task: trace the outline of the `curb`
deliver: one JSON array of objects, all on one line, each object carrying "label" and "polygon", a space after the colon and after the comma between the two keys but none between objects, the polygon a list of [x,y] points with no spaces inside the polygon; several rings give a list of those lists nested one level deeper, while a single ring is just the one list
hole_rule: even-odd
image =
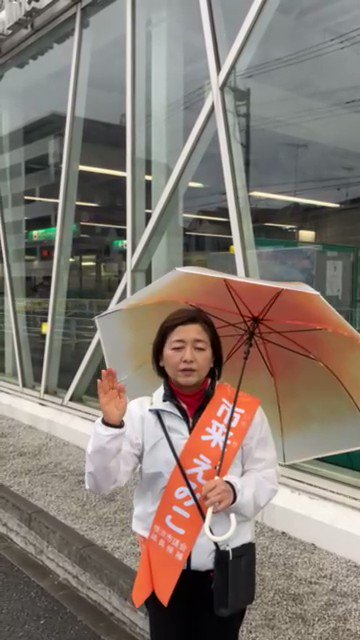
[{"label": "curb", "polygon": [[76,412],[61,405],[56,405],[42,404],[38,398],[24,397],[24,395],[16,395],[0,390],[0,411],[1,415],[18,421],[70,443],[85,450],[93,429],[93,425],[96,415],[80,415]]},{"label": "curb", "polygon": [[71,584],[77,591],[111,616],[129,632],[141,640],[148,638],[147,624],[144,613],[135,609],[131,603],[130,597],[135,574],[134,570],[112,555],[33,503],[16,493],[4,485],[0,483],[0,531],[14,542],[56,573],[63,580]]}]

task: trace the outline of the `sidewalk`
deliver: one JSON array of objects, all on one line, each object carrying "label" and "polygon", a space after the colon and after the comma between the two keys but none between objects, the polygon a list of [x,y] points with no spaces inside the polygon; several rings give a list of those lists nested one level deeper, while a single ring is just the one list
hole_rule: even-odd
[{"label": "sidewalk", "polygon": [[[8,418],[0,417],[0,481],[13,491],[31,502],[27,507],[29,512],[38,514],[37,533],[30,533],[39,537],[39,532],[56,525],[57,519],[66,525],[56,538],[64,538],[73,533],[78,542],[79,557],[84,555],[83,548],[97,560],[98,582],[94,581],[89,595],[102,601],[108,596],[114,609],[122,596],[130,622],[136,626],[139,621],[139,637],[143,635],[144,617],[136,613],[126,601],[132,574],[130,568],[136,568],[138,549],[130,528],[132,487],[128,486],[108,496],[97,496],[84,491],[84,452],[75,446]],[[248,612],[242,636],[243,640],[352,640],[360,636],[360,566],[259,524],[257,528],[258,568],[257,600]],[[114,583],[112,592],[102,589],[99,580],[99,565],[105,563],[105,573],[119,576],[118,596]],[[57,563],[56,552],[52,554],[49,541],[56,539],[47,533],[48,557]],[[24,517],[17,535],[23,535],[29,519]],[[26,509],[26,503],[19,499],[17,511]],[[76,573],[67,560],[62,569]],[[87,567],[90,573],[95,564],[88,559]],[[3,521],[16,517],[13,508],[13,515],[5,514]],[[8,503],[17,499],[8,497]],[[79,559],[73,554],[73,563]]]}]

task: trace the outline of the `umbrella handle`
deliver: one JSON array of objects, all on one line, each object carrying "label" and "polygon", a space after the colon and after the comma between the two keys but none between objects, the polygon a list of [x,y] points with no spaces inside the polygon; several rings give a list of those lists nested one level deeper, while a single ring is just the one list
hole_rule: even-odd
[{"label": "umbrella handle", "polygon": [[225,534],[221,535],[215,535],[211,533],[210,529],[210,525],[213,514],[213,507],[209,507],[207,511],[205,520],[204,524],[204,528],[205,532],[209,539],[215,542],[219,542],[224,541],[230,538],[233,534],[235,530],[237,523],[236,517],[234,513],[230,513],[230,528]]},{"label": "umbrella handle", "polygon": [[[210,526],[213,513],[213,507],[209,507],[207,511],[204,523],[204,529],[206,534],[208,538],[214,542],[218,542],[225,541],[230,538],[233,534],[235,530],[237,523],[236,517],[234,513],[229,513],[230,523],[230,527],[228,531],[224,534],[218,536],[213,534],[210,530]],[[219,479],[218,474],[214,479]]]}]

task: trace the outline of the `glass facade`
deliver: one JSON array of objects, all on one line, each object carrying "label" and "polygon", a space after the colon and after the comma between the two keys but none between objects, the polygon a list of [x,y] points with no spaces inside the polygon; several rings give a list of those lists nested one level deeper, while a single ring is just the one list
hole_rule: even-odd
[{"label": "glass facade", "polygon": [[201,35],[201,20],[199,3],[188,1],[181,3],[176,0],[156,0],[148,4],[138,0],[135,4],[135,67],[136,89],[135,114],[135,161],[136,209],[138,215],[145,213],[143,226],[149,218],[158,201],[183,147],[210,90],[204,39]]},{"label": "glass facade", "polygon": [[47,392],[66,391],[84,356],[93,337],[93,317],[106,309],[125,271],[126,259],[126,185],[125,84],[125,9],[123,2],[117,1],[105,6],[99,11],[97,6],[89,5],[82,13],[82,35],[75,100],[69,175],[65,193],[63,225],[67,236],[62,238],[60,279],[58,285],[54,338],[49,364]]},{"label": "glass facade", "polygon": [[253,0],[211,0],[212,10],[216,35],[217,46],[221,62],[225,62],[227,56],[236,39],[253,4]]},{"label": "glass facade", "polygon": [[14,298],[13,294],[9,296],[8,254],[5,242],[4,223],[4,216],[1,196],[0,198],[0,234],[1,238],[0,247],[0,372],[1,380],[7,382],[19,384],[17,360],[18,353],[15,353],[13,336],[17,330],[14,324]]},{"label": "glass facade", "polygon": [[[179,265],[195,265],[268,279],[303,281],[316,288],[358,331],[360,327],[360,6],[358,0],[247,0],[243,2],[228,0],[157,0],[145,3],[138,0],[101,0],[66,10],[60,20],[6,57],[0,76],[0,183],[1,209],[0,298],[0,374],[3,381],[37,393],[42,397],[60,396],[62,402],[94,403],[95,382],[102,357],[93,317],[127,295]],[[359,453],[350,453],[327,462],[359,470]]]},{"label": "glass facade", "polygon": [[57,220],[57,211],[63,151],[63,145],[74,33],[74,20],[68,20],[54,33],[50,33],[39,39],[27,50],[16,56],[1,77],[0,86],[2,109],[0,131],[0,185],[3,208],[3,227],[9,263],[9,271],[14,297],[16,320],[21,338],[22,375],[25,387],[38,386],[41,380],[53,263],[53,251]]}]

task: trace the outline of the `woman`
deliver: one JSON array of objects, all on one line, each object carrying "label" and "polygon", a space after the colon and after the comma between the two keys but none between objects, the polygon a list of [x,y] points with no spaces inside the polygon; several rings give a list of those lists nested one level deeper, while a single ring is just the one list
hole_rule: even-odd
[{"label": "woman", "polygon": [[[127,403],[125,387],[117,381],[114,369],[104,370],[98,383],[98,394],[103,417],[97,421],[87,450],[86,479],[87,489],[103,493],[124,485],[136,470],[140,470],[140,480],[134,496],[133,529],[144,541],[142,558],[133,594],[134,602],[138,606],[144,601],[149,613],[151,640],[237,640],[246,609],[228,617],[215,615],[212,588],[215,545],[205,534],[193,500],[178,469],[169,443],[161,425],[161,420],[177,455],[183,462],[196,436],[203,447],[190,459],[195,462],[185,467],[204,511],[213,506],[212,530],[216,535],[228,529],[228,514],[233,511],[237,520],[235,532],[226,544],[235,547],[253,540],[255,516],[277,492],[277,466],[275,449],[265,414],[254,398],[243,396],[250,404],[236,409],[237,420],[247,425],[238,441],[234,426],[236,415],[232,417],[229,448],[228,473],[217,480],[212,462],[220,455],[224,438],[223,431],[229,402],[223,397],[227,387],[219,383],[223,362],[221,343],[212,320],[201,309],[178,309],[165,319],[159,328],[153,344],[153,367],[164,383],[152,396],[139,398]],[[210,413],[218,396],[220,400],[215,418]],[[178,483],[172,491],[175,475]]]}]

